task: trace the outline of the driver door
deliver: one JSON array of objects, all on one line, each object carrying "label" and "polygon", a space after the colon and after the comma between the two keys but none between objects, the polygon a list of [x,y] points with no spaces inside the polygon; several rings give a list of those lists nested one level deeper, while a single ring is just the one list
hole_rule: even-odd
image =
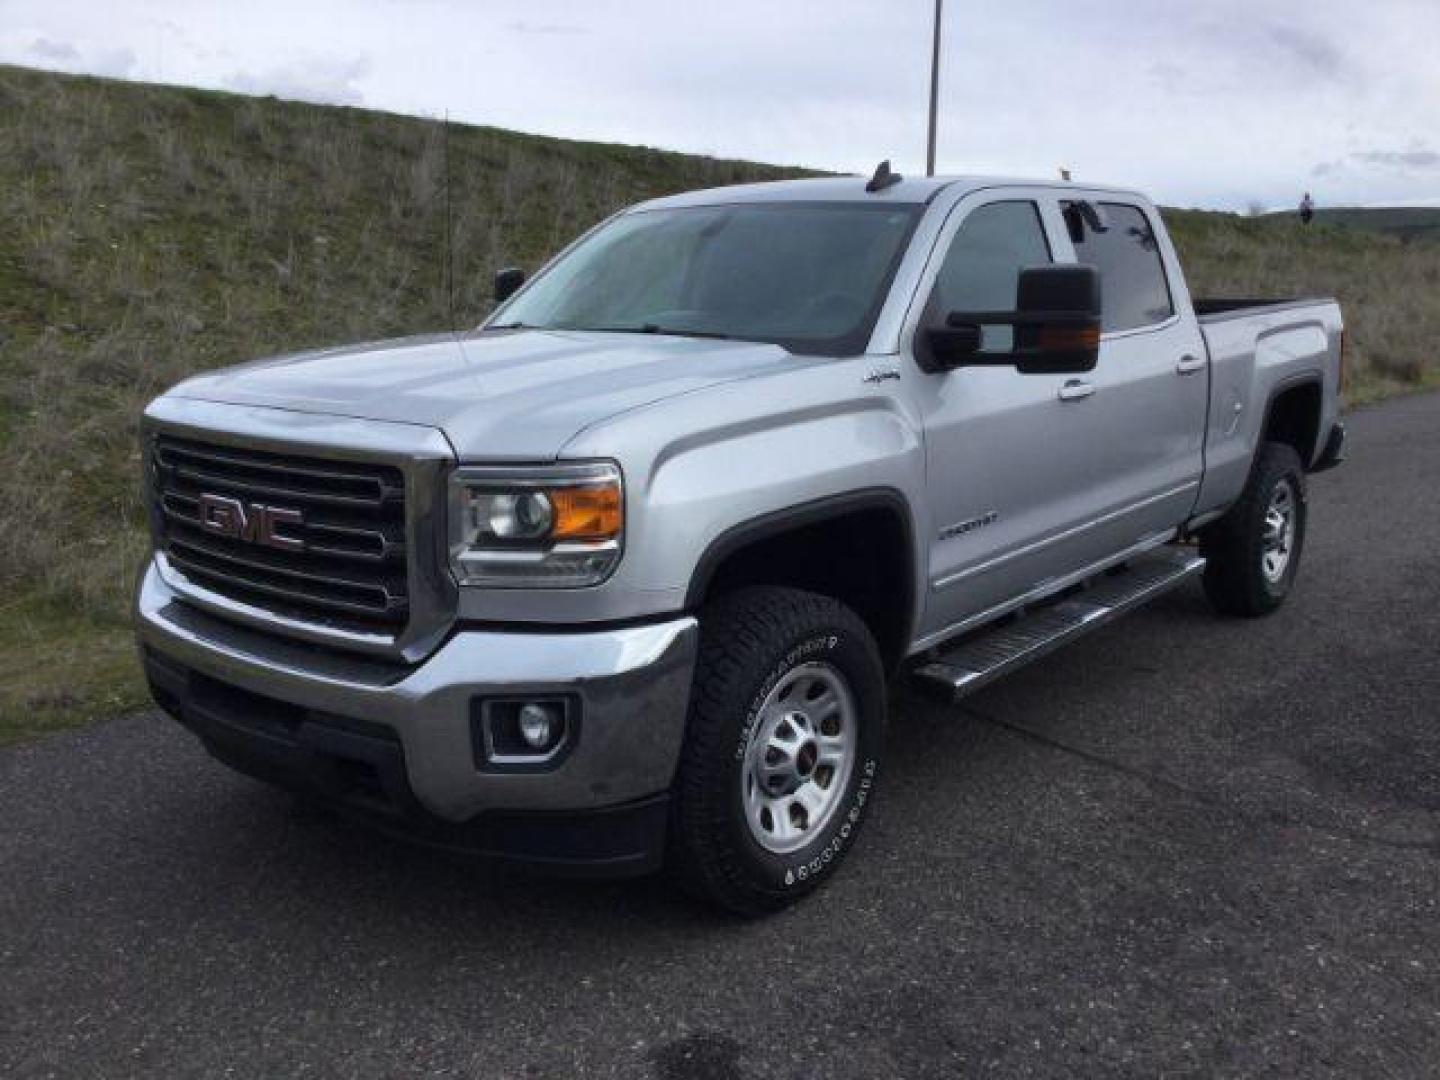
[{"label": "driver door", "polygon": [[[918,401],[925,429],[927,494],[930,511],[929,592],[922,637],[937,634],[1025,592],[1040,583],[1106,557],[1105,540],[1084,527],[1095,512],[1102,445],[1123,432],[1103,432],[1084,390],[1091,376],[1021,374],[1013,367],[977,366],[918,376]],[[1020,270],[1054,261],[1057,248],[1070,255],[1057,204],[1029,188],[1007,193],[992,191],[976,193],[959,202],[943,230],[918,294],[925,299],[913,334],[942,322],[949,311],[1013,310]],[[1009,347],[1009,327],[985,327],[984,350],[1001,351]]]}]

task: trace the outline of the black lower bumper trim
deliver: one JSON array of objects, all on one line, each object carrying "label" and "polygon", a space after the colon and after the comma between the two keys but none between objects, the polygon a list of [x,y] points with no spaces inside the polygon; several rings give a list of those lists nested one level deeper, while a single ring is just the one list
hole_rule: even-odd
[{"label": "black lower bumper trim", "polygon": [[519,862],[570,875],[614,877],[640,876],[657,870],[662,863],[668,814],[668,792],[621,805],[582,811],[491,811],[459,824],[438,817],[422,806],[410,788],[401,741],[389,728],[368,721],[322,713],[225,684],[147,649],[143,660],[153,697],[168,713],[201,738],[211,755],[238,771],[319,800],[380,831],[426,845],[484,857]]}]

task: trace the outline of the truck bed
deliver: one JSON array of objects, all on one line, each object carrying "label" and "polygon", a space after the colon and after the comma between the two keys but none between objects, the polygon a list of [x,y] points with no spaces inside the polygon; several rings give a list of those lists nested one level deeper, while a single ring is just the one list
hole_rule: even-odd
[{"label": "truck bed", "polygon": [[1256,446],[1262,441],[1276,396],[1285,392],[1311,394],[1302,410],[1313,415],[1313,448],[1304,466],[1313,465],[1338,414],[1342,316],[1337,302],[1326,299],[1225,299],[1196,300],[1195,308],[1209,357],[1210,397],[1204,476],[1195,512],[1200,516],[1232,504],[1240,495],[1248,477]]},{"label": "truck bed", "polygon": [[1193,306],[1198,319],[1202,322],[1213,322],[1243,314],[1257,314],[1264,310],[1280,310],[1319,303],[1334,302],[1329,298],[1312,297],[1308,298],[1197,298],[1193,300]]}]

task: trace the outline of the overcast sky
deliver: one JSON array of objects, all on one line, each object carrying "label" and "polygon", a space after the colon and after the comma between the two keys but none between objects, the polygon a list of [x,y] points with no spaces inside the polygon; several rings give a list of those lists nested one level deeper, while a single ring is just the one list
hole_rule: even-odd
[{"label": "overcast sky", "polygon": [[[931,0],[67,0],[0,0],[0,62],[416,113],[548,134],[859,172],[888,156],[901,172],[923,172]],[[1052,176],[1063,163],[1079,178],[1140,186],[1167,204],[1246,209],[1252,202],[1289,207],[1308,188],[1321,204],[1440,203],[1440,0],[945,0],[938,171]]]}]

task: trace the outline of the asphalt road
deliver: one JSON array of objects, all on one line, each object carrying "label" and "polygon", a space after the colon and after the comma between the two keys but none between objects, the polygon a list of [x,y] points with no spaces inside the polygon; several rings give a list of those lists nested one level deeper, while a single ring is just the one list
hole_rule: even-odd
[{"label": "asphalt road", "polygon": [[474,868],[357,831],[213,764],[191,738],[156,714],[126,718],[0,754],[0,1067],[4,1076],[464,1076],[805,1077],[1274,1075],[1284,1077],[1437,1075],[1440,1058],[1440,395],[1355,414],[1351,463],[1312,482],[1312,528],[1296,596],[1278,616],[1259,622],[1221,621],[1192,586],[953,708],[901,691],[892,713],[886,780],[866,834],[831,887],[798,909],[761,923],[739,923],[689,903],[659,883],[581,885]]}]

